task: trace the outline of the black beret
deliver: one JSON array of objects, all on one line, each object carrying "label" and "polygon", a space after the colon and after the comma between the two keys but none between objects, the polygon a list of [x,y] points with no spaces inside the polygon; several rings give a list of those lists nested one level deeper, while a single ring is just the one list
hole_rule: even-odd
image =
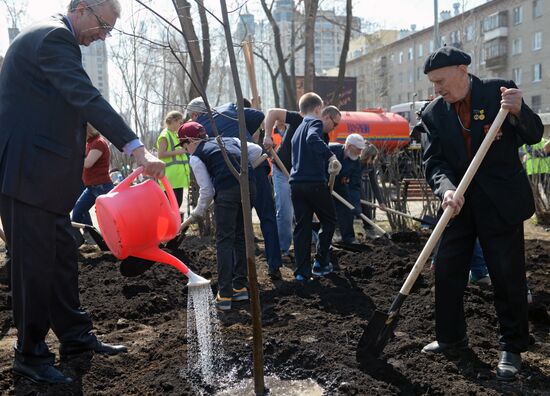
[{"label": "black beret", "polygon": [[424,74],[426,74],[433,70],[449,66],[458,65],[469,65],[471,62],[471,57],[466,53],[456,48],[449,46],[445,46],[438,49],[431,54],[429,56],[426,60],[424,66]]}]

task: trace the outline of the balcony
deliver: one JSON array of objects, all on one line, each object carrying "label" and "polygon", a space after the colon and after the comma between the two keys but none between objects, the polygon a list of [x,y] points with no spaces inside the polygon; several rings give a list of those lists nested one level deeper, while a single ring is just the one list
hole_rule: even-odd
[{"label": "balcony", "polygon": [[507,64],[507,56],[504,54],[500,55],[498,55],[490,58],[486,58],[485,61],[485,66],[487,70],[497,70],[506,68]]},{"label": "balcony", "polygon": [[498,28],[485,32],[483,36],[483,42],[487,42],[493,40],[501,38],[507,38],[508,36],[508,28],[506,27],[498,27]]}]

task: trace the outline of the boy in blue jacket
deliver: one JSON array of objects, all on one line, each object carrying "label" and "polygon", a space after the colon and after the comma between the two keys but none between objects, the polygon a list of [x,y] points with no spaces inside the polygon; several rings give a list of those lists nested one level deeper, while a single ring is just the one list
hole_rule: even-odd
[{"label": "boy in blue jacket", "polygon": [[[328,186],[326,173],[337,175],[341,169],[340,163],[322,138],[324,127],[332,129],[340,122],[341,114],[335,107],[333,113],[328,115],[331,121],[325,127],[320,117],[323,106],[323,101],[316,93],[305,93],[300,99],[299,104],[300,111],[304,116],[304,120],[297,129],[292,139],[292,167],[289,180],[291,188],[291,194],[296,220],[296,226],[293,234],[296,266],[295,279],[301,282],[307,281],[311,275],[323,276],[333,271],[329,256],[329,249],[335,228],[336,220],[335,211],[330,191]],[[313,268],[310,265],[312,226],[313,212],[319,218],[321,225]]]}]

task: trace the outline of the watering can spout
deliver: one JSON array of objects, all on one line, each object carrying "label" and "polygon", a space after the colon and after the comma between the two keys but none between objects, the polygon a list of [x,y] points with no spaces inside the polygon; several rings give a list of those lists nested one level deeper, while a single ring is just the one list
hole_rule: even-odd
[{"label": "watering can spout", "polygon": [[189,287],[198,287],[205,286],[210,284],[210,280],[208,280],[194,273],[190,270],[189,270],[187,274],[186,274],[189,280],[188,284],[186,285]]}]

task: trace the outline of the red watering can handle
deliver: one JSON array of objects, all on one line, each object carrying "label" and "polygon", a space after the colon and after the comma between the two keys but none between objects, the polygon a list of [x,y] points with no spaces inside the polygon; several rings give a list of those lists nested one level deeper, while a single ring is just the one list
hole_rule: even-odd
[{"label": "red watering can handle", "polygon": [[[179,206],[173,190],[171,185],[166,177],[162,177],[160,180],[164,187],[166,192],[167,192],[168,198],[173,214],[177,216],[179,221]],[[143,165],[137,168],[121,182],[110,191],[113,192],[117,192],[122,191],[130,187],[131,183],[140,175],[143,173]]]}]

